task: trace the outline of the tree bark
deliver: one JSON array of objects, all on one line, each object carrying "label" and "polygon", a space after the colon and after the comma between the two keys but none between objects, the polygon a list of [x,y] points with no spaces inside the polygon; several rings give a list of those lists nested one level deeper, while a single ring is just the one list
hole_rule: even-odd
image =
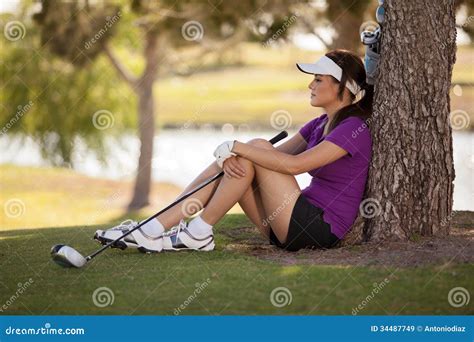
[{"label": "tree bark", "polygon": [[128,207],[131,210],[139,209],[148,205],[151,186],[151,165],[153,154],[154,128],[155,123],[154,116],[154,108],[153,85],[157,74],[158,66],[158,34],[153,30],[146,33],[144,57],[146,61],[145,69],[135,88],[138,98],[139,125],[140,147],[140,153],[135,181],[133,197]]},{"label": "tree bark", "polygon": [[452,149],[452,133],[449,121],[450,105],[449,93],[456,48],[455,12],[453,0],[426,1],[411,1],[393,0],[385,2],[386,20],[383,27],[382,48],[375,94],[373,117],[369,121],[373,142],[373,155],[367,186],[367,197],[374,206],[375,215],[365,220],[364,229],[365,239],[375,241],[390,240],[407,240],[417,236],[448,235],[452,213],[454,171]]}]

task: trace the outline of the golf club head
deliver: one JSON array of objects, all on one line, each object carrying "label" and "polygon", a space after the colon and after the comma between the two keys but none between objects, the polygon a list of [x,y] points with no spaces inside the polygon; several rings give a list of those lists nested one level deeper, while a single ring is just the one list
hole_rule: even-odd
[{"label": "golf club head", "polygon": [[87,261],[81,254],[71,247],[65,245],[59,244],[53,246],[51,250],[51,255],[54,262],[63,267],[71,267],[80,268],[84,266]]}]

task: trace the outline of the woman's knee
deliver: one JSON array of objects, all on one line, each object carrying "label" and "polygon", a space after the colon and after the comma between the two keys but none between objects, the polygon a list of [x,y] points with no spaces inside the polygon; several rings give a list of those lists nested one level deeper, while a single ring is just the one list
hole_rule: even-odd
[{"label": "woman's knee", "polygon": [[256,139],[252,139],[247,142],[249,144],[257,147],[269,149],[274,148],[272,144],[267,140],[259,138],[254,138]]},{"label": "woman's knee", "polygon": [[240,156],[236,156],[237,160],[241,166],[245,169],[246,173],[250,173],[249,172],[253,174],[255,170],[254,167],[254,163],[248,159],[245,158]]},{"label": "woman's knee", "polygon": [[[273,145],[268,141],[264,139],[256,138],[248,141],[247,144],[262,148],[273,148]],[[259,166],[250,160],[240,156],[237,156],[237,159],[246,170],[251,169],[254,171],[256,166]]]}]

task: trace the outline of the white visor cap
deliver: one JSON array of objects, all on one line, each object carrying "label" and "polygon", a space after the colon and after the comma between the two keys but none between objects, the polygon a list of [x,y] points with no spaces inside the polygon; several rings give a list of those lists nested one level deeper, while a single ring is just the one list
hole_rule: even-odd
[{"label": "white visor cap", "polygon": [[[326,56],[322,56],[321,58],[314,63],[298,63],[296,64],[299,70],[305,73],[311,74],[330,75],[332,76],[340,82],[342,78],[342,68],[333,61],[333,60]],[[357,95],[361,89],[354,80],[346,81],[346,86],[353,95]]]}]

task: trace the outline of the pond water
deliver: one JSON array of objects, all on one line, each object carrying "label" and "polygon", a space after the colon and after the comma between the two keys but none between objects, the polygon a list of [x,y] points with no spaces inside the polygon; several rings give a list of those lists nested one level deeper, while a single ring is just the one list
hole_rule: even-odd
[{"label": "pond water", "polygon": [[[230,126],[222,130],[203,129],[199,130],[185,129],[160,130],[155,138],[155,145],[154,156],[152,163],[154,180],[172,183],[183,187],[193,180],[199,172],[214,160],[213,151],[219,144],[226,140],[236,139],[244,142],[256,137],[269,139],[278,133],[277,131],[261,131],[235,130]],[[133,179],[135,173],[139,148],[139,141],[135,135],[123,135],[118,139],[107,139],[108,152],[105,165],[98,161],[95,153],[87,150],[82,142],[77,142],[73,160],[76,171],[90,176],[117,179]],[[455,131],[453,137],[454,161],[456,175],[454,193],[454,209],[459,210],[474,210],[474,188],[473,184],[474,158],[473,150],[474,142],[474,133]],[[0,163],[9,163],[28,166],[44,166],[49,165],[41,156],[38,146],[30,138],[22,142],[19,138],[4,136],[0,140]],[[308,173],[296,176],[299,185],[303,188],[309,184],[311,177]],[[288,130],[291,135],[297,132]]]}]

